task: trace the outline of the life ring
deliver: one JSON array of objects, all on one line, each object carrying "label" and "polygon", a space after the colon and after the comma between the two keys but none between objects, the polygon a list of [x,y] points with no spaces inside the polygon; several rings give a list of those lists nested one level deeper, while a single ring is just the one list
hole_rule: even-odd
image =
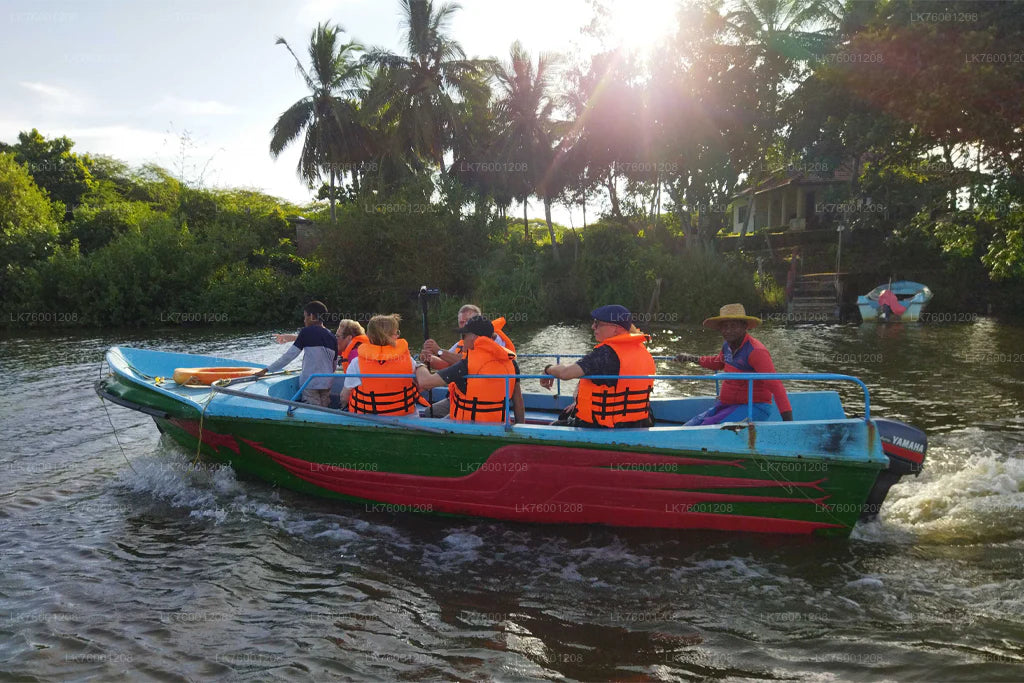
[{"label": "life ring", "polygon": [[173,380],[180,385],[209,385],[216,381],[224,379],[233,379],[250,376],[258,372],[261,368],[253,367],[203,367],[201,368],[175,368],[173,375]]}]

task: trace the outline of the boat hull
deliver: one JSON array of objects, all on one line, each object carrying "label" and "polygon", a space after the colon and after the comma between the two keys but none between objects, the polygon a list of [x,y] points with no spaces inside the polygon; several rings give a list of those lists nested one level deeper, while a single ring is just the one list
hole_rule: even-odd
[{"label": "boat hull", "polygon": [[182,389],[182,397],[146,377],[122,370],[97,384],[100,396],[151,415],[160,430],[187,450],[246,474],[298,492],[349,502],[377,512],[413,512],[469,516],[528,523],[571,524],[837,536],[849,535],[879,474],[888,464],[873,423],[855,419],[752,423],[707,427],[658,427],[648,430],[598,430],[526,425],[507,431],[498,426],[412,418],[411,423],[360,423],[345,414],[310,409],[231,412],[256,401],[226,397],[211,402],[213,393]]},{"label": "boat hull", "polygon": [[899,316],[891,315],[884,318],[880,318],[879,313],[879,307],[872,302],[864,303],[858,301],[858,306],[862,320],[866,321],[885,322],[917,322],[921,320],[921,316],[927,303],[921,303],[915,302],[908,304],[905,312]]},{"label": "boat hull", "polygon": [[738,457],[734,454],[680,453],[585,448],[572,444],[536,444],[495,438],[442,436],[366,428],[266,424],[238,421],[155,418],[159,428],[193,454],[199,449],[210,460],[229,465],[237,471],[295,491],[354,502],[369,511],[438,513],[537,523],[584,524],[846,536],[853,527],[880,468],[875,466],[822,461],[793,463],[792,458]]}]

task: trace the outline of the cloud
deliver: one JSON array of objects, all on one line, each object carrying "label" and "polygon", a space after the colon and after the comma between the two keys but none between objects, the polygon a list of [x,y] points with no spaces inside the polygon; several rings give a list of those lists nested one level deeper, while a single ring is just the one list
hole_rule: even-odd
[{"label": "cloud", "polygon": [[160,112],[169,112],[176,115],[197,116],[219,116],[237,113],[238,109],[232,106],[213,100],[191,100],[165,95],[152,107],[153,111]]},{"label": "cloud", "polygon": [[38,95],[42,101],[42,107],[51,112],[82,113],[88,109],[88,103],[86,99],[70,90],[50,84],[39,82],[21,81],[18,85]]}]

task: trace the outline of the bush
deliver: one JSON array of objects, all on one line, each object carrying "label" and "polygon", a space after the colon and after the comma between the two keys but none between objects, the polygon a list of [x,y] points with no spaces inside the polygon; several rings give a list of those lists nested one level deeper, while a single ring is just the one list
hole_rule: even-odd
[{"label": "bush", "polygon": [[301,298],[297,280],[271,268],[252,268],[243,263],[235,263],[217,269],[206,282],[202,293],[198,299],[196,310],[216,321],[240,324],[273,323],[294,318],[297,303]]}]

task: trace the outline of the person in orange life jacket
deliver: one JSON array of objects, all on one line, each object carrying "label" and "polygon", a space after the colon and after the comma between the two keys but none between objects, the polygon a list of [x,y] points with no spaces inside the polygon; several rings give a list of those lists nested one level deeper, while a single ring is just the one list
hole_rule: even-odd
[{"label": "person in orange life jacket", "polygon": [[[435,340],[427,339],[424,343],[419,359],[432,370],[440,370],[456,364],[464,357],[463,340],[458,341],[447,350],[442,350]],[[515,352],[515,345],[503,331],[505,319],[499,318],[491,322],[495,332],[491,337],[496,344]],[[471,318],[482,315],[479,307],[472,304],[464,304],[458,312],[458,329],[463,328]],[[450,415],[450,399],[446,398],[434,403],[426,413],[427,417],[444,417]],[[516,382],[516,389],[513,395],[516,416],[525,413],[520,385]]]},{"label": "person in orange life jacket", "polygon": [[645,344],[647,338],[634,329],[631,312],[623,306],[614,304],[601,307],[591,312],[592,326],[597,344],[591,352],[575,363],[545,366],[543,374],[552,376],[539,381],[544,388],[551,388],[555,378],[563,380],[582,378],[578,386],[575,405],[564,418],[560,418],[553,424],[584,427],[627,428],[653,426],[653,421],[649,401],[653,380],[600,379],[590,380],[586,377],[605,375],[656,375],[655,363]]},{"label": "person in orange life jacket", "polygon": [[[406,340],[400,338],[399,314],[373,316],[368,324],[366,331],[367,340],[358,346],[356,358],[348,364],[344,386],[340,397],[342,405],[352,412],[401,416],[418,415],[417,406],[419,395],[412,376],[419,364],[410,354]],[[390,374],[408,374],[409,377],[390,378],[369,376],[361,378],[354,375],[367,375]]]},{"label": "person in orange life jacket", "polygon": [[[345,373],[350,363],[357,358],[358,348],[362,343],[369,341],[361,324],[351,319],[344,319],[339,322],[336,334],[338,349],[338,366],[342,373]],[[333,380],[330,392],[330,407],[337,409],[343,405],[340,400],[340,394],[343,389],[344,379]]]},{"label": "person in orange life jacket", "polygon": [[[438,343],[433,339],[427,339],[424,343],[419,359],[432,370],[439,370],[455,364],[462,358],[462,341],[456,342],[447,350],[441,349]],[[514,352],[515,346],[503,331],[505,323],[504,317],[491,321],[496,333],[491,337],[498,345],[509,349]],[[464,304],[458,312],[458,328],[463,328],[470,318],[482,315],[480,308],[472,304]]]},{"label": "person in orange life jacket", "polygon": [[[258,378],[270,372],[276,372],[282,369],[302,353],[303,359],[299,382],[300,386],[313,374],[334,373],[337,354],[337,343],[335,338],[323,324],[322,320],[327,314],[327,308],[321,301],[311,301],[303,309],[304,326],[296,337],[292,346],[276,361],[255,374]],[[331,378],[316,378],[303,390],[302,400],[313,405],[328,406]]]},{"label": "person in orange life jacket", "polygon": [[[729,304],[722,307],[718,316],[705,319],[703,326],[718,330],[723,337],[724,341],[721,351],[713,356],[699,356],[691,354],[680,354],[675,357],[676,361],[696,363],[707,369],[729,372],[753,372],[774,373],[775,369],[770,354],[761,342],[749,336],[748,331],[758,326],[761,322],[758,318],[747,316],[743,304]],[[753,415],[748,415],[748,382],[744,380],[726,380],[721,383],[718,399],[712,408],[699,414],[687,422],[685,426],[715,424],[740,421],[748,417],[754,421],[766,421],[769,417],[772,396],[785,422],[793,419],[791,405],[782,382],[778,380],[759,380],[754,382],[753,395]]]},{"label": "person in orange life jacket", "polygon": [[493,323],[482,316],[473,316],[460,329],[465,356],[453,365],[433,375],[422,365],[417,371],[417,384],[422,391],[448,384],[451,399],[449,417],[454,419],[484,422],[504,422],[505,397],[508,388],[512,389],[511,403],[516,423],[522,424],[526,418],[522,400],[515,401],[515,393],[520,392],[518,379],[507,382],[501,378],[487,378],[475,379],[472,375],[509,375],[520,374],[515,358],[515,353],[495,343]]},{"label": "person in orange life jacket", "polygon": [[349,319],[342,319],[335,335],[338,341],[339,367],[343,372],[347,371],[348,366],[357,356],[358,347],[369,340],[362,325],[356,321]]}]

